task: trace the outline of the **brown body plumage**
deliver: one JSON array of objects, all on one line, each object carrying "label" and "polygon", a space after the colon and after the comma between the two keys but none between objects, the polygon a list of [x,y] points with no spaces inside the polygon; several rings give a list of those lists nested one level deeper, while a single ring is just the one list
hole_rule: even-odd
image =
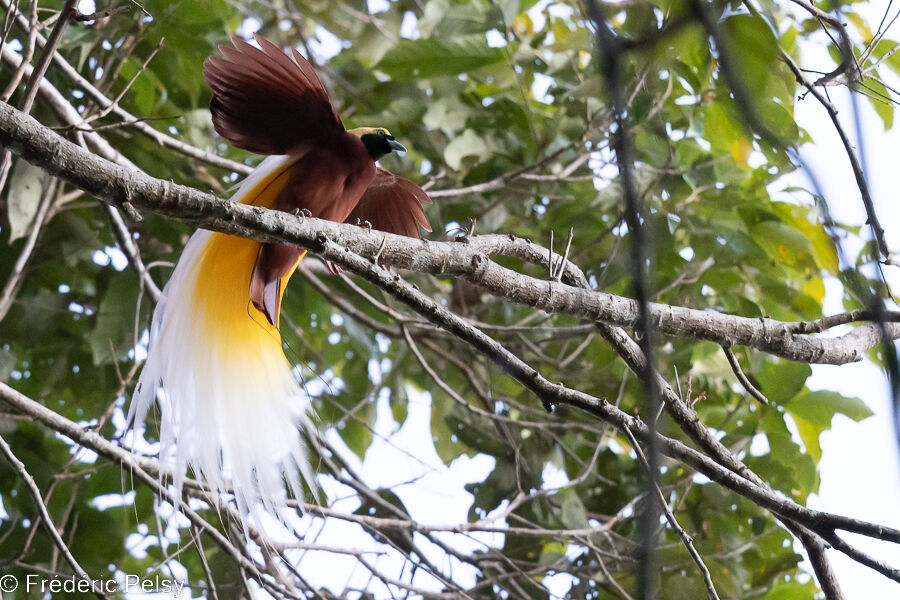
[{"label": "brown body plumage", "polygon": [[[237,147],[260,154],[286,154],[296,159],[290,168],[289,182],[276,199],[274,208],[285,211],[307,210],[314,217],[340,222],[368,222],[376,229],[418,238],[420,227],[431,230],[421,205],[429,197],[417,186],[375,165],[377,158],[359,135],[346,130],[328,98],[327,92],[309,62],[295,49],[290,57],[266,39],[256,36],[260,49],[240,39],[233,39],[234,47],[220,46],[221,56],[210,58],[205,66],[204,75],[213,93],[210,109],[215,130]],[[258,256],[251,283],[251,300],[273,325],[277,326],[282,280],[295,266],[300,256],[299,249],[264,243]],[[394,140],[385,130],[365,129],[371,135]]]}]

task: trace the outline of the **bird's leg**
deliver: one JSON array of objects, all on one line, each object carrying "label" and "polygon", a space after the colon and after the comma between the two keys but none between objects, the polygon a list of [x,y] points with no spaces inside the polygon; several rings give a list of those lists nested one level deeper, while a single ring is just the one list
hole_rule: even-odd
[{"label": "bird's leg", "polygon": [[472,217],[468,218],[470,225],[467,231],[461,227],[454,229],[462,232],[455,238],[457,242],[469,243],[469,238],[474,234],[476,226],[476,218]]},{"label": "bird's leg", "polygon": [[306,218],[312,216],[312,213],[308,209],[304,208],[294,208],[289,211],[289,214],[300,217],[300,224],[304,223]]},{"label": "bird's leg", "polygon": [[372,228],[372,224],[368,220],[362,221],[358,216],[356,219],[355,225],[360,227],[364,227],[367,231],[371,232]]}]

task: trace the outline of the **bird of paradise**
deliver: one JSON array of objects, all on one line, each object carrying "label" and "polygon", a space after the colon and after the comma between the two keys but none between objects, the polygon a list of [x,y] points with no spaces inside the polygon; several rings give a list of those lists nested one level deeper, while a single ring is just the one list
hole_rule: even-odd
[{"label": "bird of paradise", "polygon": [[[231,490],[242,513],[262,507],[276,514],[286,499],[285,482],[298,497],[301,493],[300,475],[312,484],[313,476],[299,430],[311,427],[308,397],[300,387],[292,365],[283,354],[279,317],[285,286],[305,252],[295,247],[259,242],[221,233],[198,230],[189,240],[153,315],[148,355],[131,405],[130,418],[140,428],[154,400],[160,407],[160,458],[169,461],[178,489],[188,468],[219,493]],[[290,212],[298,212],[338,222],[369,222],[374,229],[414,237],[430,227],[421,204],[429,199],[419,187],[376,165],[381,156],[406,149],[384,128],[370,126],[346,131],[312,65],[294,49],[289,56],[267,40],[257,35],[258,48],[238,38],[205,63],[204,76],[213,93],[210,108],[215,131],[239,148],[268,156],[239,186],[231,201]]]}]

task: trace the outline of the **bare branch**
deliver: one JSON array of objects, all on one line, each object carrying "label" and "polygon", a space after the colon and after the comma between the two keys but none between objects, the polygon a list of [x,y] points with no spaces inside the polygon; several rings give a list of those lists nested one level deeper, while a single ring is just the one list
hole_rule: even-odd
[{"label": "bare branch", "polygon": [[98,597],[103,599],[107,598],[101,585],[97,585],[77,561],[64,541],[56,527],[33,477],[27,470],[24,464],[16,457],[11,448],[4,438],[0,435],[0,451],[24,481],[33,499],[42,521],[57,548],[75,572],[81,579],[90,583],[92,593]]},{"label": "bare branch", "polygon": [[751,396],[764,405],[768,405],[769,401],[749,380],[742,370],[737,358],[731,348],[723,345],[722,348],[732,370],[740,383]]},{"label": "bare branch", "polygon": [[[674,515],[657,483],[654,480],[654,488],[663,512],[668,522],[680,539],[700,571],[707,589],[707,593],[710,600],[720,600],[710,573],[703,559],[693,544],[693,539],[681,526]],[[645,470],[649,469],[649,465],[643,451],[640,447],[630,430],[626,429],[624,432],[630,440],[635,451]]]},{"label": "bare branch", "polygon": [[[322,254],[322,240],[329,240],[353,253],[373,258],[383,243],[381,262],[414,271],[461,276],[499,297],[554,313],[567,314],[624,327],[634,327],[638,319],[638,306],[634,300],[601,292],[529,277],[496,264],[487,257],[493,254],[513,255],[520,258],[537,255],[543,263],[548,251],[533,243],[499,235],[476,236],[461,242],[427,242],[312,218],[301,219],[282,212],[228,202],[187,187],[156,179],[91,155],[8,105],[0,105],[0,142],[30,161],[118,208],[127,204],[214,230],[259,240],[298,245]],[[649,302],[649,316],[660,333],[735,345],[745,345],[788,359],[812,363],[841,364],[861,360],[865,352],[884,341],[879,325],[867,323],[840,337],[824,338],[792,333],[797,325],[768,318],[751,318]],[[886,323],[884,328],[891,339],[900,337],[900,324]],[[574,282],[567,264],[562,281]]]}]

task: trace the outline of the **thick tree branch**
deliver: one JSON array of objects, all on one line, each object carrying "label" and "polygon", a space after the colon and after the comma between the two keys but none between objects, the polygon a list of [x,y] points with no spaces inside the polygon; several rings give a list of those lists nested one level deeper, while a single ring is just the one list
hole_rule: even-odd
[{"label": "thick tree branch", "polygon": [[[570,268],[563,275],[563,283],[533,278],[498,265],[488,258],[495,254],[538,254],[539,246],[509,236],[493,235],[464,238],[456,242],[428,242],[326,221],[296,217],[286,213],[227,202],[188,187],[157,179],[94,156],[8,105],[0,103],[0,142],[27,160],[119,208],[126,204],[214,230],[259,240],[299,245],[321,253],[320,238],[328,239],[356,254],[372,257],[381,249],[381,262],[410,270],[463,277],[499,297],[554,313],[568,314],[625,327],[635,327],[639,310],[634,300],[593,290],[574,288]],[[840,337],[823,338],[793,333],[797,325],[768,318],[750,318],[650,302],[650,318],[661,333],[755,348],[791,360],[814,363],[841,364],[860,360],[865,352],[882,342],[878,325],[867,323]],[[891,339],[900,337],[900,324],[884,324]]]},{"label": "thick tree branch", "polygon": [[[548,405],[565,404],[579,408],[622,430],[629,429],[637,439],[646,442],[650,432],[641,420],[625,413],[603,399],[551,382],[530,366],[461,318],[440,306],[410,284],[360,256],[351,253],[323,236],[318,239],[315,250],[384,289],[434,323],[454,334],[491,359],[506,372]],[[727,488],[743,496],[780,517],[795,521],[823,535],[831,535],[838,529],[900,544],[900,530],[864,521],[807,508],[771,490],[764,488],[720,465],[716,461],[676,440],[659,436],[659,442],[662,453],[687,465]],[[91,448],[100,447],[99,453],[138,468],[138,464],[128,452],[114,446],[98,435],[84,430],[70,421],[27,398],[5,384],[0,383],[0,398],[12,406],[30,414],[81,444]]]},{"label": "thick tree branch", "polygon": [[[584,393],[551,383],[520,359],[459,317],[447,311],[410,285],[367,260],[337,245],[320,232],[310,246],[325,257],[361,275],[393,295],[436,324],[456,335],[489,357],[547,404],[563,403],[578,407],[619,428],[630,428],[639,439],[646,440],[650,433],[642,422],[620,411],[607,402]],[[836,529],[843,529],[894,541],[900,541],[900,532],[873,524],[807,509],[724,468],[708,457],[668,438],[660,438],[660,444],[664,453],[696,469],[713,480],[745,496],[782,517],[797,521],[817,531],[832,532]],[[21,396],[6,388],[15,400],[21,400]],[[53,413],[41,407],[42,411]]]},{"label": "thick tree branch", "polygon": [[[506,373],[532,392],[547,406],[563,404],[579,408],[620,429],[629,428],[636,438],[646,442],[650,431],[642,421],[620,410],[604,399],[550,381],[532,367],[491,338],[439,304],[404,280],[330,240],[325,234],[320,232],[311,247],[313,251],[359,275],[381,288],[432,322],[455,335],[493,361]],[[744,496],[781,517],[796,521],[818,532],[829,533],[841,529],[900,544],[900,531],[859,520],[809,509],[726,468],[704,454],[690,448],[676,440],[659,436],[661,452],[691,467],[720,484]]]}]

